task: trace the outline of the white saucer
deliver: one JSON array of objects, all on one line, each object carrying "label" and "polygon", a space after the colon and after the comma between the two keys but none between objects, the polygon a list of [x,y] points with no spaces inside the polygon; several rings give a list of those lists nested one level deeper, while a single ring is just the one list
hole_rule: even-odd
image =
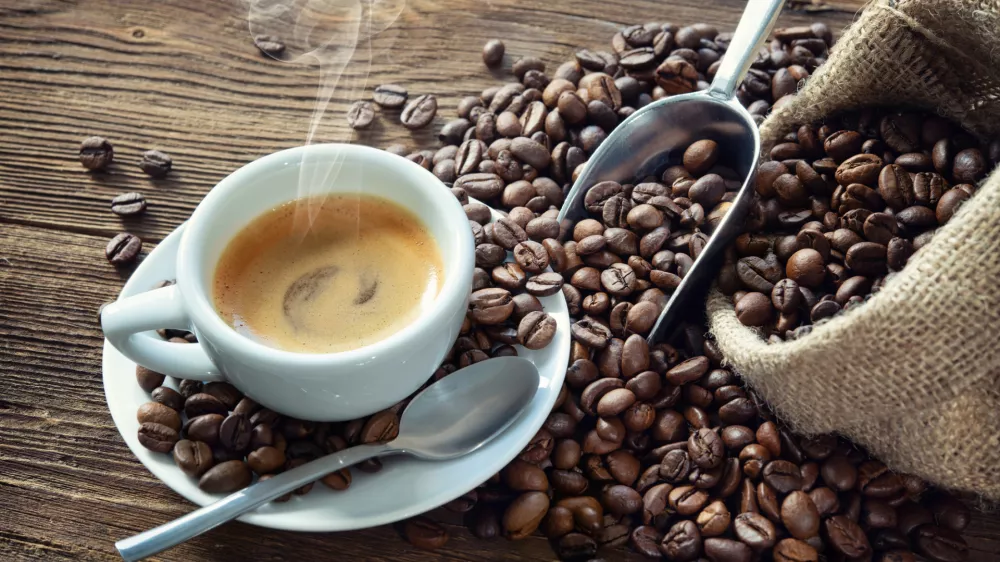
[{"label": "white saucer", "polygon": [[[557,332],[553,341],[544,350],[532,351],[517,346],[518,354],[532,361],[538,369],[541,378],[538,392],[528,410],[504,433],[476,452],[461,458],[444,462],[423,461],[408,457],[391,457],[383,460],[383,469],[374,475],[352,470],[353,482],[348,490],[336,493],[319,484],[306,496],[295,496],[287,503],[267,504],[239,518],[243,522],[270,528],[300,531],[344,531],[388,524],[423,513],[454,499],[481,484],[501,469],[523,449],[547,418],[562,386],[570,350],[570,322],[565,301],[561,293],[540,299],[545,309],[557,321]],[[137,385],[134,364],[105,341],[103,360],[103,377],[107,402],[116,426],[130,449],[154,475],[179,494],[201,506],[212,503],[221,497],[202,493],[195,480],[180,472],[169,455],[149,451],[138,443],[136,410],[151,397]],[[128,297],[150,289],[161,280],[175,278],[175,259],[183,224],[153,250],[139,266],[121,292],[120,297]]]}]

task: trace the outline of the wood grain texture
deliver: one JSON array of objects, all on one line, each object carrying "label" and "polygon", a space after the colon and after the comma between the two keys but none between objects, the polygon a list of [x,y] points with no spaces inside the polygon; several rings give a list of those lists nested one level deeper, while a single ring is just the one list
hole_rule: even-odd
[{"label": "wood grain texture", "polygon": [[[101,336],[95,319],[98,306],[116,295],[129,271],[115,271],[102,258],[105,240],[125,228],[144,237],[149,247],[183,222],[210,187],[234,169],[266,153],[304,143],[320,79],[316,66],[278,62],[261,56],[251,41],[245,8],[237,1],[143,0],[0,0],[0,378],[0,560],[115,560],[114,541],[185,514],[192,506],[155,479],[129,452],[110,419],[101,384]],[[436,129],[453,115],[458,99],[510,78],[507,72],[490,73],[481,65],[479,49],[487,39],[503,36],[508,46],[507,69],[516,56],[537,55],[553,68],[579,48],[606,48],[613,32],[624,25],[649,20],[710,23],[731,30],[743,9],[740,0],[627,1],[623,0],[411,0],[393,30],[373,42],[370,71],[362,61],[349,67],[314,141],[350,140],[380,146],[399,141],[413,148],[434,146]],[[164,554],[162,560],[554,560],[544,539],[477,541],[457,525],[450,527],[453,538],[444,550],[429,554],[413,549],[388,527],[338,534],[299,534],[265,530],[233,523]],[[413,134],[398,125],[396,112],[386,112],[369,132],[354,134],[344,124],[346,105],[378,84],[391,81],[406,86],[413,94],[436,93],[443,107],[433,126]],[[114,142],[117,157],[110,171],[92,175],[79,166],[76,156],[80,139],[98,133]],[[782,26],[821,19],[837,30],[847,25],[862,2],[852,0],[826,5],[799,3],[800,7],[823,11],[785,13]],[[1000,518],[978,516],[967,534],[975,562],[1000,559]],[[109,212],[110,198],[124,191],[142,191],[150,201],[148,213],[139,220],[122,220]],[[165,180],[149,180],[136,167],[141,152],[152,147],[172,154],[176,170]],[[607,558],[635,560],[636,556],[614,551]]]}]

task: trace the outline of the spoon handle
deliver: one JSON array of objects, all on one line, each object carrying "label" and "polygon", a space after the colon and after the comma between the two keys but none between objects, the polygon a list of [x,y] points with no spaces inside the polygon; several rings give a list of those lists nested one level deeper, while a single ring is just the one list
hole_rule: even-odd
[{"label": "spoon handle", "polygon": [[216,502],[163,525],[115,543],[116,548],[124,560],[131,562],[153,555],[210,530],[245,513],[271,500],[331,473],[377,456],[391,454],[400,450],[391,443],[356,446],[315,460],[234,493]]},{"label": "spoon handle", "polygon": [[714,97],[727,100],[733,97],[736,89],[744,78],[752,63],[756,58],[760,47],[771,31],[783,7],[784,0],[749,0],[733,37],[708,92]]}]

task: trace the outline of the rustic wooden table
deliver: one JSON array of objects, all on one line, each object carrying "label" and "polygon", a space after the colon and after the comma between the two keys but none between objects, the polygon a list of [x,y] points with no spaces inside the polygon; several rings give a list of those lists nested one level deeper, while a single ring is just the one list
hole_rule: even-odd
[{"label": "rustic wooden table", "polygon": [[[114,541],[187,513],[192,506],[153,477],[128,451],[110,419],[101,383],[102,337],[95,318],[98,305],[115,297],[130,272],[114,270],[102,257],[106,240],[125,229],[143,237],[148,249],[186,219],[203,195],[230,171],[266,153],[304,143],[319,79],[316,66],[286,64],[263,57],[250,40],[246,7],[238,1],[142,0],[0,0],[0,431],[0,560],[114,560]],[[400,141],[411,147],[434,145],[437,126],[454,115],[456,100],[500,81],[482,66],[479,49],[488,38],[504,38],[510,56],[537,55],[554,68],[579,47],[606,49],[613,31],[627,24],[655,20],[689,23],[705,21],[731,31],[743,9],[741,0],[488,0],[409,0],[393,31],[378,40],[367,85],[393,81],[416,93],[436,93],[442,108],[434,126],[413,134],[386,119],[352,140],[378,146]],[[457,526],[446,548],[430,555],[411,548],[388,527],[344,534],[300,534],[259,529],[235,522],[164,554],[162,560],[336,559],[340,560],[554,560],[544,539],[479,541]],[[781,26],[820,20],[838,31],[850,23],[862,2],[843,0],[838,5],[805,5],[782,16]],[[107,173],[88,174],[75,158],[80,140],[94,133],[110,138],[115,147],[115,164]],[[979,516],[967,532],[975,561],[1000,560],[1000,519]],[[352,139],[343,121],[348,101],[343,84],[315,138],[321,141]],[[123,221],[108,210],[111,197],[130,190],[145,193],[151,205],[142,219]],[[149,180],[136,166],[140,153],[154,147],[173,155],[176,168],[166,180]],[[352,65],[348,73],[356,86],[364,73]]]}]

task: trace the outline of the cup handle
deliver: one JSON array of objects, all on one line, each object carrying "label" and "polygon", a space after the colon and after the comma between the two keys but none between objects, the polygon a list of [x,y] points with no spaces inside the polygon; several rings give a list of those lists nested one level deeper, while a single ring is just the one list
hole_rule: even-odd
[{"label": "cup handle", "polygon": [[208,356],[201,343],[184,345],[168,342],[140,333],[163,328],[189,330],[191,325],[189,317],[185,311],[176,284],[119,300],[105,307],[100,315],[104,334],[113,346],[134,362],[162,374],[178,378],[205,381],[223,381],[224,377]]}]

